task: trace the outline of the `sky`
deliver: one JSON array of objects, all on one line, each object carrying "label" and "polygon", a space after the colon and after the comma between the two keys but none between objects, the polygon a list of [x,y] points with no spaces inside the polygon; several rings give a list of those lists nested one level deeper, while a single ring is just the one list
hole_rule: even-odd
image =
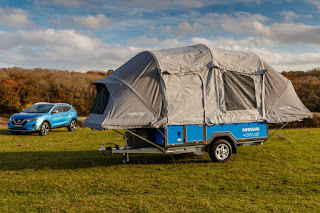
[{"label": "sky", "polygon": [[55,0],[0,0],[0,67],[46,68],[85,72],[91,70],[114,70],[138,53],[145,50],[160,49],[188,46],[201,43],[206,45],[224,49],[251,52],[258,55],[278,71],[301,70],[305,71],[320,67],[320,0],[183,0]]}]

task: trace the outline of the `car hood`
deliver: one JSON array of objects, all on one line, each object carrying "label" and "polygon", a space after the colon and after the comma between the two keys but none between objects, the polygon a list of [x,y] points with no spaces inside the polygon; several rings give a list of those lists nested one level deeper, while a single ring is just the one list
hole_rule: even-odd
[{"label": "car hood", "polygon": [[18,113],[13,115],[12,117],[11,115],[11,118],[16,119],[26,119],[39,117],[45,114],[46,113],[25,113],[21,112],[23,113]]}]

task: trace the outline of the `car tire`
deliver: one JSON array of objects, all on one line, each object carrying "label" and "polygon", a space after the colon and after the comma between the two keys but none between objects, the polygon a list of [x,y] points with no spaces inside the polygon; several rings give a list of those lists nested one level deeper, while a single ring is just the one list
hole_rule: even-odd
[{"label": "car tire", "polygon": [[40,130],[39,135],[44,136],[48,135],[50,128],[50,124],[47,122],[43,122],[40,127]]},{"label": "car tire", "polygon": [[72,119],[68,127],[68,130],[74,132],[72,131],[76,131],[77,124],[77,120],[76,119]]},{"label": "car tire", "polygon": [[230,143],[227,140],[223,139],[219,139],[210,145],[209,150],[209,155],[213,162],[225,162],[229,160],[231,156],[232,152],[232,147]]}]

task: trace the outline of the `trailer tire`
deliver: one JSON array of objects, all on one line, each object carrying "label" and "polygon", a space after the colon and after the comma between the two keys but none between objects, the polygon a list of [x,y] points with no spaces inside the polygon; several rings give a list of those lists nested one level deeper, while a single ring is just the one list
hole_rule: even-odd
[{"label": "trailer tire", "polygon": [[122,162],[124,164],[128,164],[129,162],[127,158],[128,157],[123,157]]},{"label": "trailer tire", "polygon": [[213,162],[225,162],[229,160],[231,156],[232,152],[232,147],[229,141],[228,141],[224,139],[218,139],[211,144],[209,148],[209,155]]}]

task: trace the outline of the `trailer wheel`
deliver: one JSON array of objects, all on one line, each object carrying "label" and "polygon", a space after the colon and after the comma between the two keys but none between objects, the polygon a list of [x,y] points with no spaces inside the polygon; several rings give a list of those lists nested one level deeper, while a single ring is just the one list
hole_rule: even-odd
[{"label": "trailer wheel", "polygon": [[231,156],[232,152],[232,147],[228,141],[224,139],[219,139],[210,145],[209,152],[210,158],[215,162],[225,162],[229,160]]},{"label": "trailer wheel", "polygon": [[124,164],[128,164],[129,162],[129,161],[126,156],[124,158],[123,156],[122,163]]}]

